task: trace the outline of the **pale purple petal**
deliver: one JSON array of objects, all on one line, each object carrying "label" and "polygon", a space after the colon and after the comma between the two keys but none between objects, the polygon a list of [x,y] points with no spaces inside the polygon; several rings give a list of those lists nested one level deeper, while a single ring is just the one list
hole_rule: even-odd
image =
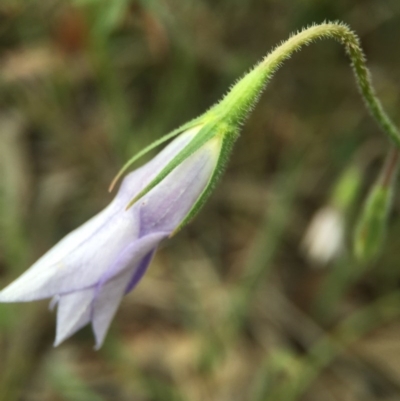
[{"label": "pale purple petal", "polygon": [[125,293],[127,283],[132,274],[132,271],[127,270],[104,284],[100,290],[94,301],[93,307],[92,326],[96,342],[96,349],[100,349],[111,322]]},{"label": "pale purple petal", "polygon": [[149,250],[158,244],[165,236],[165,234],[157,233],[146,237],[134,242],[121,253],[113,264],[103,276],[98,284],[95,286],[70,293],[58,297],[57,324],[57,331],[55,345],[59,344],[91,321],[92,321],[96,339],[97,347],[101,345],[113,316],[124,294],[129,280],[132,276],[143,275],[141,261],[150,253]]},{"label": "pale purple petal", "polygon": [[57,263],[86,242],[100,230],[101,230],[108,221],[112,220],[115,215],[120,212],[124,206],[115,199],[114,201],[109,204],[106,208],[79,227],[70,233],[62,239],[31,266],[29,270],[33,270],[39,267],[39,269],[43,266],[51,266]]},{"label": "pale purple petal", "polygon": [[126,294],[133,290],[141,279],[146,271],[149,265],[156,250],[155,248],[154,250],[145,256],[140,263],[134,272],[129,282],[125,291],[125,295]]},{"label": "pale purple petal", "polygon": [[59,299],[57,311],[57,321],[56,338],[54,344],[55,347],[72,335],[77,331],[89,323],[91,318],[91,308],[94,291],[93,287],[88,289],[61,296]]},{"label": "pale purple petal", "polygon": [[161,233],[150,234],[135,241],[128,245],[118,256],[110,267],[101,278],[97,282],[96,287],[100,288],[106,282],[126,269],[131,269],[132,274],[136,271],[137,267],[141,265],[142,261],[150,252],[151,254],[161,241],[168,236],[168,233],[159,232]]},{"label": "pale purple petal", "polygon": [[[130,231],[129,221],[133,220],[128,217],[131,213],[129,211],[119,215],[94,237],[89,240],[86,245],[79,248],[69,255],[57,265],[38,267],[34,271],[30,269],[13,282],[0,293],[0,302],[21,302],[47,298],[67,293],[97,285],[105,274],[110,274],[110,268],[115,265],[117,259],[122,257],[121,250],[129,250],[129,255],[133,264],[138,263],[168,234],[158,233],[135,240],[135,236]],[[116,269],[113,274],[119,274]]]},{"label": "pale purple petal", "polygon": [[185,132],[178,137],[167,146],[151,160],[147,163],[133,172],[127,175],[123,180],[117,196],[117,198],[124,202],[128,203],[147,185],[153,180],[156,176],[171,160],[175,156],[185,147],[201,128],[199,125]]},{"label": "pale purple petal", "polygon": [[166,231],[171,232],[175,229],[188,213],[207,185],[218,161],[218,153],[212,143],[208,143],[197,151],[176,168],[161,182],[132,207],[140,209],[140,218],[141,224],[140,231],[140,235],[144,235],[150,232],[159,231]]},{"label": "pale purple petal", "polygon": [[50,311],[53,311],[58,304],[59,301],[61,297],[59,295],[55,295],[51,300],[48,307]]}]

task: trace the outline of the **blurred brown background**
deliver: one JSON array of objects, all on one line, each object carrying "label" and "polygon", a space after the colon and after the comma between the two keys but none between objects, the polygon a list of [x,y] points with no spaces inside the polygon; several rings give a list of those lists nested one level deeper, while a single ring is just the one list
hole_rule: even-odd
[{"label": "blurred brown background", "polygon": [[[95,353],[90,328],[84,329],[58,348],[52,348],[55,315],[48,313],[46,303],[0,305],[0,401],[210,400],[293,401],[400,400],[400,249],[399,200],[395,199],[385,248],[380,259],[360,267],[351,257],[350,234],[364,195],[375,178],[389,143],[366,111],[342,48],[331,40],[310,45],[287,62],[271,82],[243,131],[224,177],[205,208],[190,225],[162,247],[138,288],[124,299],[102,349]],[[400,3],[396,0],[304,0],[296,2],[271,0],[73,0],[1,0],[0,13],[0,283],[3,288],[63,236],[103,208],[112,198],[106,188],[120,167],[133,154],[163,134],[199,114],[221,98],[231,84],[278,43],[308,24],[331,20],[345,21],[360,35],[377,92],[389,114],[399,123],[400,41]],[[361,168],[360,189],[341,216],[347,231],[342,250],[326,263],[308,257],[301,244],[312,215],[330,202],[332,189],[343,172],[353,163]]]}]

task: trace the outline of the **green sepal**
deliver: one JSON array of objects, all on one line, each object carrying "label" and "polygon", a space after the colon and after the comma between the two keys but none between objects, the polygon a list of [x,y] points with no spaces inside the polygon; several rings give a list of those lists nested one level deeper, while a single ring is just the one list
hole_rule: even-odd
[{"label": "green sepal", "polygon": [[[238,127],[245,119],[257,101],[272,72],[264,69],[260,62],[232,86],[223,99],[212,107],[204,114],[162,137],[143,149],[129,160],[121,169],[111,183],[109,190],[111,191],[116,183],[134,162],[153,149],[170,139],[188,129],[192,128],[198,124],[203,124],[207,125],[210,121],[214,121],[214,127],[219,121],[219,124],[227,124]],[[138,195],[129,203],[128,207],[144,195],[167,175],[175,167],[201,146],[192,141],[190,142],[191,148],[186,147],[176,158],[179,158],[179,163],[175,164],[175,161],[170,162],[159,175]],[[199,143],[205,143],[200,138]],[[195,137],[199,137],[200,131]],[[212,137],[207,137],[207,140]]]},{"label": "green sepal", "polygon": [[382,248],[385,237],[387,225],[388,215],[391,206],[392,198],[392,188],[380,185],[375,185],[367,199],[360,219],[356,227],[354,241],[354,254],[357,259],[362,262],[367,262],[378,256]]},{"label": "green sepal", "polygon": [[212,122],[204,125],[201,129],[185,147],[167,164],[147,186],[128,203],[126,209],[128,209],[137,201],[145,195],[158,184],[179,165],[200,148],[208,141],[216,135],[223,132],[224,124],[215,120]]},{"label": "green sepal", "polygon": [[241,125],[248,116],[258,100],[264,88],[272,75],[272,72],[264,68],[260,63],[255,66],[232,86],[228,92],[210,111],[223,118],[225,122],[231,125]]},{"label": "green sepal", "polygon": [[195,127],[195,126],[200,124],[204,119],[205,115],[196,118],[183,125],[163,136],[146,147],[137,153],[130,159],[124,165],[117,174],[113,180],[110,185],[109,190],[111,192],[120,178],[122,177],[135,161],[136,161],[155,148],[159,146],[165,142],[180,134],[185,131]]},{"label": "green sepal", "polygon": [[[222,142],[219,157],[215,168],[213,172],[207,185],[191,209],[181,222],[176,228],[170,235],[170,237],[174,236],[181,229],[194,218],[194,217],[199,211],[207,200],[211,194],[215,186],[218,181],[224,170],[232,150],[233,145],[238,133],[234,129],[226,127],[228,128],[226,132],[221,132],[222,136],[221,137]],[[225,135],[228,133],[232,134],[234,135]]]}]

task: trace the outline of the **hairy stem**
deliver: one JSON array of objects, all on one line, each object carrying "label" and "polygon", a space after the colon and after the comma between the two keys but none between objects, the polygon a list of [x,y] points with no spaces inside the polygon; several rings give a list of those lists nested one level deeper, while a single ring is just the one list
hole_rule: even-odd
[{"label": "hairy stem", "polygon": [[294,35],[273,50],[242,79],[232,87],[230,91],[221,102],[220,106],[234,109],[238,114],[236,121],[243,121],[248,115],[254,106],[260,94],[273,75],[280,67],[284,61],[290,58],[292,54],[299,50],[304,46],[321,39],[331,38],[336,40],[343,45],[350,59],[353,70],[359,89],[369,111],[396,147],[400,149],[400,133],[386,113],[375,93],[371,80],[369,71],[366,65],[366,60],[357,35],[345,25],[341,23],[325,23],[309,27]]},{"label": "hairy stem", "polygon": [[398,130],[386,113],[375,93],[371,80],[369,71],[366,65],[366,60],[357,35],[345,25],[340,23],[326,23],[310,27],[293,36],[288,40],[265,57],[260,66],[272,72],[278,69],[281,63],[302,47],[317,39],[331,38],[336,40],[343,45],[350,59],[354,74],[359,88],[368,108],[375,119],[392,141],[400,148],[400,134]]}]

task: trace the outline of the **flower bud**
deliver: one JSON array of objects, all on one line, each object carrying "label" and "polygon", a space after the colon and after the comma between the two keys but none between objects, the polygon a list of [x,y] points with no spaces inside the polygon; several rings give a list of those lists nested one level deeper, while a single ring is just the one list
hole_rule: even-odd
[{"label": "flower bud", "polygon": [[373,188],[367,199],[360,218],[356,227],[354,239],[354,256],[361,262],[367,262],[379,255],[385,238],[387,224],[388,222],[388,215],[392,202],[392,189],[376,184]]},{"label": "flower bud", "polygon": [[396,149],[391,149],[387,155],[379,177],[368,196],[356,227],[354,239],[354,256],[361,262],[367,262],[376,257],[382,249],[385,237],[389,212],[391,208],[393,195],[400,159],[400,152]]}]

